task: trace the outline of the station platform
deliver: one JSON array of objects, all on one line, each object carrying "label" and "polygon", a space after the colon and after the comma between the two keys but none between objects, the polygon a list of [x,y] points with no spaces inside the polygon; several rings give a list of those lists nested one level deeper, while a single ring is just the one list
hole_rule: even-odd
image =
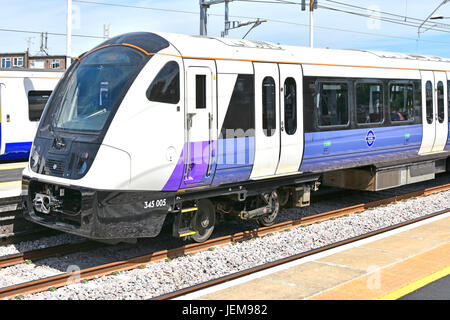
[{"label": "station platform", "polygon": [[23,169],[27,166],[27,162],[21,162],[17,163],[0,164],[0,199],[21,196],[21,185],[22,173]]},{"label": "station platform", "polygon": [[[242,278],[178,298],[183,299],[216,300],[348,300],[376,300],[380,299],[391,300],[405,298],[424,287],[433,288],[427,284],[448,280],[450,272],[450,213],[439,216],[366,239],[292,262]],[[429,299],[450,300],[450,287],[438,296],[431,294]],[[427,299],[426,292],[420,299]]]}]

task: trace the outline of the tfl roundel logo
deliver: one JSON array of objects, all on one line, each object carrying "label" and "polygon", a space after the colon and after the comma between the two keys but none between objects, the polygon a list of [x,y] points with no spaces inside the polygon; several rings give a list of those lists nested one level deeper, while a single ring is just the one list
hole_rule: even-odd
[{"label": "tfl roundel logo", "polygon": [[374,144],[376,139],[375,134],[372,130],[369,130],[367,133],[366,137],[365,139],[368,146],[368,147],[372,147]]}]

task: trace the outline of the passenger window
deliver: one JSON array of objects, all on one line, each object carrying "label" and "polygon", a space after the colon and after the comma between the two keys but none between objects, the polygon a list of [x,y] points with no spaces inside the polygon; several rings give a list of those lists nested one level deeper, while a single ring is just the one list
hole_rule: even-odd
[{"label": "passenger window", "polygon": [[180,85],[179,66],[175,61],[171,61],[166,64],[157,75],[148,89],[146,93],[147,97],[150,101],[166,103],[175,104],[179,103],[180,97]]},{"label": "passenger window", "polygon": [[297,108],[296,85],[296,81],[291,76],[285,80],[284,87],[284,114],[285,128],[287,135],[292,135],[296,133],[297,127]]},{"label": "passenger window", "polygon": [[231,138],[230,132],[233,132],[233,137],[254,136],[255,122],[255,105],[254,101],[255,97],[254,90],[254,75],[239,74],[237,78],[229,104],[226,112],[221,131],[222,138]]},{"label": "passenger window", "polygon": [[28,92],[29,115],[29,120],[32,121],[39,121],[43,111],[50,96],[52,92],[53,91],[36,91],[32,90]]},{"label": "passenger window", "polygon": [[413,84],[391,83],[389,89],[390,115],[391,121],[403,121],[414,120],[413,88]]},{"label": "passenger window", "polygon": [[318,115],[318,122],[319,126],[334,126],[345,125],[349,124],[348,89],[347,83],[320,83],[317,101]]},{"label": "passenger window", "polygon": [[262,117],[263,123],[263,130],[265,135],[269,137],[275,133],[276,127],[276,104],[275,83],[273,77],[265,77],[262,84],[262,101],[263,113]]},{"label": "passenger window", "polygon": [[426,115],[427,123],[430,124],[433,122],[433,87],[431,81],[427,81],[426,84]]},{"label": "passenger window", "polygon": [[356,100],[357,124],[364,124],[381,123],[384,117],[383,112],[383,86],[378,83],[358,83],[356,86]]},{"label": "passenger window", "polygon": [[196,108],[199,109],[206,109],[206,75],[196,75]]},{"label": "passenger window", "polygon": [[439,123],[443,123],[444,121],[445,116],[444,101],[444,86],[442,81],[439,81],[437,85],[437,89],[438,109],[438,119]]}]

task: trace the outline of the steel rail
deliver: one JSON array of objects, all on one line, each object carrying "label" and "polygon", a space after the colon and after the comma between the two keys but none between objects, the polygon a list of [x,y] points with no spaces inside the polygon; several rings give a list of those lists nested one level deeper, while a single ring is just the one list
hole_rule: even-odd
[{"label": "steel rail", "polygon": [[[282,231],[296,227],[315,223],[333,218],[363,211],[367,209],[394,202],[445,191],[450,189],[450,184],[434,187],[367,203],[348,207],[299,219],[284,222],[268,227],[259,228],[217,238],[208,240],[202,243],[193,243],[177,248],[168,250],[164,250],[133,258],[84,269],[77,272],[65,273],[0,289],[0,299],[11,299],[21,295],[31,294],[61,287],[68,285],[79,279],[84,280],[90,280],[100,276],[109,275],[114,273],[133,269],[149,263],[156,262],[206,250],[211,247],[216,246],[225,245],[230,243],[263,236],[270,233]],[[430,217],[434,214],[406,222],[404,225],[422,220]],[[372,235],[390,230],[396,227],[390,227],[371,233]],[[333,245],[335,246],[342,245],[356,238],[352,238]],[[308,252],[311,254],[318,252],[319,248]],[[160,298],[169,297],[170,294],[168,294]],[[298,255],[300,257],[306,253]]]},{"label": "steel rail", "polygon": [[85,251],[105,246],[105,244],[99,242],[91,241],[84,241],[79,243],[72,243],[49,247],[25,252],[21,253],[4,256],[0,257],[0,269],[11,266],[35,260],[40,260],[60,255],[63,255],[81,251]]},{"label": "steel rail", "polygon": [[296,260],[315,254],[322,252],[341,246],[377,235],[389,231],[408,225],[412,224],[440,215],[450,212],[450,209],[446,209],[431,214],[397,224],[347,239],[325,246],[297,254],[271,262],[258,266],[244,270],[196,285],[188,287],[169,293],[151,298],[151,300],[164,300],[171,299],[210,287],[249,275],[261,271],[268,269]]}]

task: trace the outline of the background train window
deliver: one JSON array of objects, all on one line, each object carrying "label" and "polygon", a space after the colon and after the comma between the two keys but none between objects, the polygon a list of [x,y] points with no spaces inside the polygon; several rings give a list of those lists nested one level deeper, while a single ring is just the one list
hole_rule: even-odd
[{"label": "background train window", "polygon": [[275,133],[276,125],[276,111],[275,88],[275,83],[273,77],[265,77],[262,84],[262,92],[263,118],[262,116],[263,124],[263,130],[265,135],[269,137]]},{"label": "background train window", "polygon": [[437,85],[437,89],[438,107],[438,119],[439,123],[443,123],[445,118],[444,99],[444,86],[442,81],[439,81]]},{"label": "background train window", "polygon": [[391,83],[389,89],[390,115],[391,121],[403,121],[414,120],[414,116],[413,85],[404,83]]},{"label": "background train window", "polygon": [[447,100],[448,104],[448,122],[450,122],[450,81],[447,81],[447,96],[448,102]]},{"label": "background train window", "polygon": [[285,130],[288,135],[292,135],[296,132],[297,128],[297,112],[296,81],[291,76],[285,80],[284,87],[284,114]]},{"label": "background train window", "polygon": [[196,108],[199,109],[206,109],[206,75],[196,75]]},{"label": "background train window", "polygon": [[29,120],[32,121],[39,121],[43,111],[50,96],[52,92],[53,91],[36,91],[32,90],[28,92],[29,114]]},{"label": "background train window", "polygon": [[318,122],[319,126],[330,126],[347,125],[349,122],[348,91],[347,83],[319,83],[319,91],[317,100],[318,116]]},{"label": "background train window", "polygon": [[379,83],[358,83],[356,86],[356,110],[357,122],[358,124],[381,123],[383,120],[383,86]]},{"label": "background train window", "polygon": [[433,122],[433,86],[431,82],[432,81],[428,81],[427,80],[425,89],[426,91],[426,115],[427,123],[430,124]]},{"label": "background train window", "polygon": [[[226,138],[250,136],[254,136],[255,122],[254,88],[254,75],[239,74],[237,78],[224,120],[221,130],[222,138]],[[229,136],[232,132],[233,136]]]},{"label": "background train window", "polygon": [[157,75],[149,87],[146,93],[147,97],[150,101],[166,103],[177,104],[180,98],[180,89],[179,66],[175,61],[171,61],[166,64]]}]

